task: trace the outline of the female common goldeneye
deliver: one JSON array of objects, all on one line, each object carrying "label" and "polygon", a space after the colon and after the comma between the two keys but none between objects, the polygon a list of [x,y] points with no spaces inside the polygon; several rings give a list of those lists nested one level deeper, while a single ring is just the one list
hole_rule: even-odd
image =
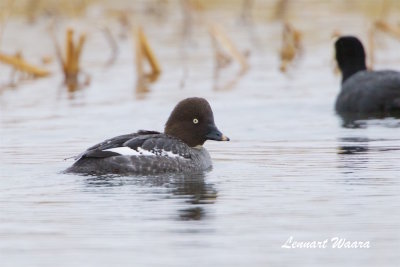
[{"label": "female common goldeneye", "polygon": [[212,110],[209,104],[205,99],[193,97],[185,99],[178,103],[172,112],[165,126],[164,133],[153,131],[146,131],[142,130],[135,133],[118,136],[104,141],[89,148],[77,157],[77,161],[65,172],[92,174],[155,174],[171,172],[190,172],[203,171],[209,169],[212,165],[211,159],[206,149],[202,146],[206,140],[229,141],[229,138],[222,134],[217,128],[215,124]]},{"label": "female common goldeneye", "polygon": [[400,72],[387,70],[383,71],[368,71],[365,62],[365,53],[362,43],[356,37],[350,36],[345,36],[340,38],[335,42],[336,58],[337,62],[342,74],[342,83],[341,90],[337,98],[335,106],[336,111],[341,115],[353,115],[366,118],[371,117],[381,117],[399,115],[400,111]]}]

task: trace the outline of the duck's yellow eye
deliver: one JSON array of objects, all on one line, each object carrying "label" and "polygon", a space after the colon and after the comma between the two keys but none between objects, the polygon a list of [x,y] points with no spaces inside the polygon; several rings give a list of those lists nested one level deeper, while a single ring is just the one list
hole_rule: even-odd
[{"label": "duck's yellow eye", "polygon": [[199,122],[197,118],[194,118],[193,121],[194,124],[197,124]]}]

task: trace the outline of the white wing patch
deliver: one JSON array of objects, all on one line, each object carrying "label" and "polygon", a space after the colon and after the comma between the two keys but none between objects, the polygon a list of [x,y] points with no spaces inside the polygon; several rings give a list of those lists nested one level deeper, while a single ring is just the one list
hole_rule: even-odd
[{"label": "white wing patch", "polygon": [[121,155],[132,156],[164,156],[174,158],[183,158],[183,157],[170,151],[161,150],[156,152],[151,152],[153,151],[146,150],[140,147],[137,148],[137,150],[132,149],[128,147],[118,147],[116,148],[112,148],[104,150],[102,151],[109,151],[117,153]]},{"label": "white wing patch", "polygon": [[116,148],[112,148],[104,150],[105,151],[109,151],[117,153],[121,155],[136,155],[138,156],[142,154],[140,152],[135,150],[128,147],[118,147]]}]

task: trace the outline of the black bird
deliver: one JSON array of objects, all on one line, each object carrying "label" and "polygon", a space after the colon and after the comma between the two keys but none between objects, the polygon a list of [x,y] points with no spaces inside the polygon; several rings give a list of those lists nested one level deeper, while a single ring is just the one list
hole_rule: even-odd
[{"label": "black bird", "polygon": [[365,52],[362,43],[356,37],[350,36],[342,36],[335,43],[336,59],[342,75],[342,81],[341,90],[336,100],[335,109],[338,114],[344,116],[349,116],[355,119],[377,117],[379,118],[389,116],[399,116],[400,112],[400,72],[388,70],[376,71],[371,71],[367,70],[365,60]]},{"label": "black bird", "polygon": [[206,149],[202,146],[206,140],[229,141],[229,138],[222,134],[217,128],[215,124],[212,110],[209,104],[204,98],[186,98],[177,104],[166,123],[164,133],[153,131],[146,131],[142,130],[135,133],[118,136],[104,141],[89,148],[77,157],[77,161],[69,168],[65,172],[92,174],[155,174],[171,172],[181,172],[185,173],[203,171],[211,168],[212,164],[210,156]]}]

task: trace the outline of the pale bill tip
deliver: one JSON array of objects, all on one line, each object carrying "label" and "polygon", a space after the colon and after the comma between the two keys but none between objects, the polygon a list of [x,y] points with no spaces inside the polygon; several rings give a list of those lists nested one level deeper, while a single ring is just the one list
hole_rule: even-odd
[{"label": "pale bill tip", "polygon": [[222,136],[221,140],[224,141],[230,141],[230,140],[227,136],[223,135]]}]

